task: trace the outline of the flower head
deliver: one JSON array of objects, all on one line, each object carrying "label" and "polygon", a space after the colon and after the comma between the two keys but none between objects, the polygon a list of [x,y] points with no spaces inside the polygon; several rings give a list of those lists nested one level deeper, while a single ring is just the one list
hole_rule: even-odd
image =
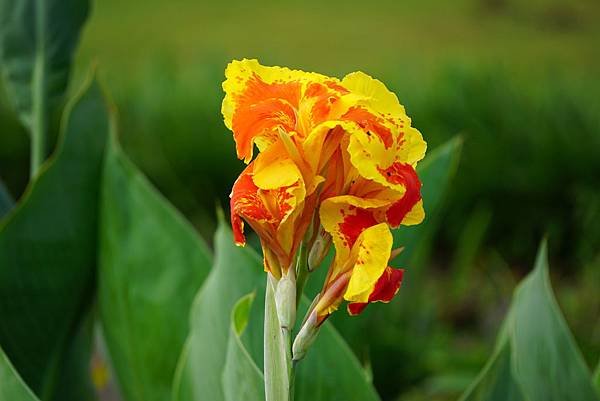
[{"label": "flower head", "polygon": [[[380,82],[361,72],[349,74],[341,80],[318,74],[261,65],[255,59],[230,62],[226,70],[225,93],[222,110],[226,126],[232,130],[238,157],[249,164],[235,183],[231,195],[231,218],[236,244],[244,245],[244,221],[260,236],[264,257],[264,268],[278,278],[293,268],[297,251],[302,241],[311,250],[311,258],[318,261],[332,241],[336,253],[321,291],[310,312],[314,323],[319,326],[345,299],[351,314],[360,313],[368,303],[378,301],[389,302],[401,286],[402,270],[389,267],[393,243],[390,228],[421,223],[424,214],[420,191],[421,184],[415,171],[416,163],[424,157],[426,145],[395,95]],[[254,145],[260,152],[253,161]]]}]

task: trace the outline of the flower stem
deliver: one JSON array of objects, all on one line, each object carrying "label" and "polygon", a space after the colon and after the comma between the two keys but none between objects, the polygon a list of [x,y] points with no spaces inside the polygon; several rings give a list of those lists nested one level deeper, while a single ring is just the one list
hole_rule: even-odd
[{"label": "flower stem", "polygon": [[300,246],[298,251],[298,255],[296,263],[296,277],[297,275],[296,284],[296,307],[297,309],[302,298],[303,290],[308,278],[308,251],[305,242],[302,242]]}]

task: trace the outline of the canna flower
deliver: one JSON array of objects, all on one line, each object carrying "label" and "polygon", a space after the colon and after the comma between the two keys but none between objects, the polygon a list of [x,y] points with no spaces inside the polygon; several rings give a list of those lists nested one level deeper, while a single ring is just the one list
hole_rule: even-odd
[{"label": "canna flower", "polygon": [[[257,60],[245,60],[231,62],[226,69],[222,110],[226,126],[233,132],[238,157],[248,164],[235,183],[231,195],[231,220],[236,244],[245,245],[244,224],[248,224],[259,236],[264,256],[264,269],[278,279],[293,271],[300,244],[304,244],[310,251],[310,269],[316,268],[331,243],[335,249],[335,256],[321,290],[307,316],[301,332],[317,328],[345,300],[350,314],[358,314],[371,302],[389,302],[400,288],[403,270],[388,266],[393,254],[392,228],[420,223],[424,217],[420,182],[415,170],[417,163],[425,156],[426,144],[395,95],[380,82],[361,72],[350,73],[341,80],[314,73],[260,65]],[[253,158],[256,146],[259,155]]]}]

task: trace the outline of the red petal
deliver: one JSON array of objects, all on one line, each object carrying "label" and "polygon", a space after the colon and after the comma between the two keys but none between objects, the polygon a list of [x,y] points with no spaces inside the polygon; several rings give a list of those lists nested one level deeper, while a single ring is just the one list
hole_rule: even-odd
[{"label": "red petal", "polygon": [[393,204],[387,211],[387,219],[391,227],[395,227],[399,226],[406,215],[413,207],[417,203],[421,200],[421,183],[414,169],[410,164],[396,162],[386,169],[380,169],[380,171],[391,184],[400,184],[404,186],[406,190],[402,198]]},{"label": "red petal", "polygon": [[387,303],[391,301],[398,291],[402,281],[404,270],[402,269],[395,269],[388,266],[377,282],[372,293],[369,297],[368,303],[353,303],[349,303],[347,307],[349,314],[354,315],[360,314],[366,307],[369,303],[376,302],[382,302]]}]

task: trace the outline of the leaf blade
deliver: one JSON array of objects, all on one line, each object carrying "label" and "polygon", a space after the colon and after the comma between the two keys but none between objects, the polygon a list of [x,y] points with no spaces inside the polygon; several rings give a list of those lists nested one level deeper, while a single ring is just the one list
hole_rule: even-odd
[{"label": "leaf blade", "polygon": [[178,356],[181,352],[188,330],[188,318],[193,298],[208,274],[212,257],[211,252],[191,226],[151,185],[148,181],[127,158],[119,147],[114,135],[107,149],[103,173],[101,207],[99,290],[98,294],[101,320],[107,344],[122,389],[127,400],[163,400],[169,397]]},{"label": "leaf blade", "polygon": [[47,116],[62,98],[66,89],[74,52],[78,41],[79,33],[89,13],[89,2],[85,0],[48,0],[44,1],[30,0],[1,0],[0,5],[2,28],[0,32],[0,60],[3,66],[2,71],[7,92],[19,117],[29,130],[33,126],[32,115],[37,96],[47,99],[50,103],[43,113]]},{"label": "leaf blade", "polygon": [[512,331],[511,336],[514,373],[527,397],[532,400],[565,401],[598,401],[598,396],[591,383],[591,375],[587,366],[563,317],[552,291],[548,271],[547,245],[545,240],[540,246],[534,270],[517,288],[514,295]]},{"label": "leaf blade", "polygon": [[265,401],[264,388],[264,378],[260,369],[254,362],[243,344],[241,340],[241,336],[247,325],[250,314],[250,308],[254,298],[254,292],[241,298],[234,307],[231,314],[231,324],[225,364],[222,379],[222,385],[225,398],[225,401],[237,401],[241,400],[250,401]]},{"label": "leaf blade", "polygon": [[[475,382],[463,395],[461,401],[507,401],[512,399],[506,397],[511,394],[520,395],[524,401],[556,401],[563,400],[598,401],[598,395],[593,387],[590,373],[563,317],[552,292],[548,271],[547,246],[544,240],[539,249],[534,269],[516,288],[511,306],[498,339],[497,350]],[[494,385],[496,377],[509,377],[504,383],[511,388],[518,388],[518,392],[501,392],[502,388]],[[502,364],[494,365],[502,352]]]},{"label": "leaf blade", "polygon": [[104,149],[109,132],[111,116],[99,85],[90,78],[81,92],[70,105],[63,121],[63,131],[60,145],[52,159],[44,165],[41,172],[32,182],[20,202],[0,225],[0,314],[4,323],[0,326],[0,343],[16,368],[29,386],[44,399],[59,397],[68,401],[75,391],[55,388],[63,373],[66,353],[80,351],[82,359],[90,350],[82,349],[78,351],[69,349],[72,340],[89,311],[93,295],[96,255],[98,195],[98,186]]},{"label": "leaf blade", "polygon": [[1,347],[0,350],[0,400],[23,401],[40,401],[28,387],[16,371]]},{"label": "leaf blade", "polygon": [[8,191],[5,187],[2,181],[0,179],[0,223],[4,216],[8,214],[8,213],[14,206],[14,201],[12,197]]},{"label": "leaf blade", "polygon": [[[221,219],[215,238],[215,266],[199,293],[191,315],[192,325],[187,353],[183,353],[178,369],[179,373],[174,385],[174,401],[221,401],[225,399],[221,387],[216,389],[225,357],[225,346],[222,339],[226,337],[228,322],[222,311],[233,306],[238,298],[252,291],[256,291],[256,300],[253,306],[253,312],[243,336],[243,343],[258,367],[263,366],[263,317],[265,293],[264,279],[266,274],[263,270],[262,261],[250,248],[235,247],[231,232]],[[378,397],[356,358],[330,323],[325,322],[317,339],[305,358],[298,366],[295,384],[296,401],[346,401],[350,400],[379,401]],[[305,309],[309,302],[304,298],[302,304]],[[331,373],[338,371],[343,372],[338,376]]]}]

